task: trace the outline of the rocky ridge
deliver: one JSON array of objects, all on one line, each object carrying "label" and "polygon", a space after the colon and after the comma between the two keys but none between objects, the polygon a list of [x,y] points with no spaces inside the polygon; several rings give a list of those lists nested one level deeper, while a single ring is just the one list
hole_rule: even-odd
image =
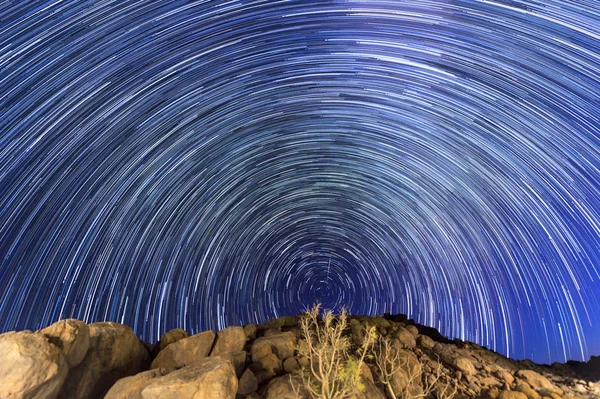
[{"label": "rocky ridge", "polygon": [[[308,365],[308,359],[298,355],[298,347],[306,343],[301,333],[298,316],[284,316],[261,325],[232,326],[218,332],[206,331],[193,335],[181,329],[172,330],[163,335],[158,343],[151,345],[138,339],[129,327],[117,323],[105,322],[86,324],[74,319],[62,320],[40,331],[8,332],[0,335],[0,398],[61,399],[105,398],[110,399],[192,399],[290,399],[311,397],[304,390],[297,370]],[[403,392],[396,397],[409,398],[421,397],[446,399],[479,398],[501,399],[600,398],[600,357],[594,357],[588,362],[569,362],[565,364],[538,365],[528,360],[515,361],[473,343],[446,339],[434,329],[416,324],[402,315],[380,317],[350,316],[348,333],[355,346],[361,345],[370,326],[374,326],[379,336],[387,339],[397,347],[398,361],[403,364],[395,370],[389,381],[394,390],[383,385],[376,362],[370,358],[360,371],[363,385],[358,399],[391,398],[390,392]]]}]

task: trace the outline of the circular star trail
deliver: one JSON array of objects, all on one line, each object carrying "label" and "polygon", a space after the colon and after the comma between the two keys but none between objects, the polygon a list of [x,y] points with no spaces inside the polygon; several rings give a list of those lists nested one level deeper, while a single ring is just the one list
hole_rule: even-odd
[{"label": "circular star trail", "polygon": [[257,0],[221,1],[4,1],[0,1],[0,330],[35,329],[69,316],[87,321],[112,320],[128,324],[145,340],[154,341],[169,328],[180,327],[196,332],[298,313],[317,301],[334,310],[346,306],[355,314],[405,313],[418,322],[438,328],[443,334],[479,343],[509,356],[544,362],[584,359],[600,352],[600,60],[600,10],[595,1],[408,0],[338,1]]}]

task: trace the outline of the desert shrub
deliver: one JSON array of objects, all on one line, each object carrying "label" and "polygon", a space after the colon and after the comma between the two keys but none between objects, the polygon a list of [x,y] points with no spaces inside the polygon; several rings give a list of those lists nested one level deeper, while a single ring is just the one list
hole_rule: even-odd
[{"label": "desert shrub", "polygon": [[300,327],[305,343],[298,346],[298,355],[307,359],[308,366],[301,369],[300,374],[304,387],[313,399],[340,399],[351,398],[364,389],[361,380],[361,369],[375,339],[375,330],[371,329],[366,336],[363,345],[352,354],[352,345],[347,333],[348,325],[348,316],[345,308],[337,317],[329,310],[324,311],[320,320],[320,305],[316,304],[312,309],[306,311],[300,321]]}]

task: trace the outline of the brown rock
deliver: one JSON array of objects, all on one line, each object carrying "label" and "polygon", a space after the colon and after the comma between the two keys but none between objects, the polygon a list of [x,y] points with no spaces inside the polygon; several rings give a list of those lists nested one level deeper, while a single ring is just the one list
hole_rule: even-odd
[{"label": "brown rock", "polygon": [[520,370],[516,372],[516,376],[524,380],[535,390],[546,389],[550,391],[554,392],[559,389],[553,385],[547,378],[532,370]]},{"label": "brown rock", "polygon": [[252,345],[251,350],[252,360],[255,361],[260,358],[265,351],[264,347],[269,347],[273,353],[283,360],[294,355],[294,350],[297,340],[296,336],[291,333],[287,332],[285,333],[280,333],[270,336],[256,339]]},{"label": "brown rock", "polygon": [[386,397],[381,390],[376,387],[374,383],[366,379],[362,379],[361,383],[363,384],[362,388],[356,396],[356,399],[386,399]]},{"label": "brown rock", "polygon": [[459,358],[454,358],[451,364],[455,369],[460,371],[465,375],[469,377],[475,375],[477,372],[472,362],[468,359],[464,357],[457,357]]},{"label": "brown rock", "polygon": [[257,361],[264,357],[274,354],[271,346],[269,345],[259,345],[261,346],[254,347],[254,350],[250,353],[252,353],[251,357],[253,361]]},{"label": "brown rock", "polygon": [[360,374],[362,378],[371,382],[374,383],[374,380],[373,375],[371,370],[366,363],[361,363]]},{"label": "brown rock", "polygon": [[288,357],[283,363],[283,369],[288,373],[292,373],[300,369],[300,365],[297,358],[295,357]]},{"label": "brown rock", "polygon": [[215,338],[214,332],[209,330],[189,337],[178,340],[170,344],[163,349],[154,360],[151,365],[151,369],[158,368],[164,368],[166,369],[179,368],[190,365],[207,357]]},{"label": "brown rock", "polygon": [[59,394],[60,398],[78,399],[103,397],[109,389],[118,379],[137,374],[139,372],[147,369],[149,360],[149,353],[142,343],[129,327],[118,323],[107,322],[89,324],[90,341],[89,350],[81,363],[70,371],[64,384]]},{"label": "brown rock", "polygon": [[414,335],[409,332],[406,328],[400,327],[393,335],[393,337],[397,339],[404,347],[409,348],[414,348],[416,345],[416,340]]},{"label": "brown rock", "polygon": [[301,368],[305,368],[309,367],[310,363],[308,358],[305,356],[301,356],[297,358],[299,364]]},{"label": "brown rock", "polygon": [[0,353],[2,357],[0,364],[0,398],[29,399],[55,399],[66,378],[68,371],[68,365],[61,350],[56,346],[49,343],[45,336],[28,331],[8,332],[0,335]]},{"label": "brown rock", "polygon": [[162,377],[168,373],[166,369],[154,369],[138,373],[133,376],[123,378],[118,380],[110,389],[107,393],[104,399],[143,399],[142,392],[154,379]]},{"label": "brown rock", "polygon": [[495,378],[493,377],[485,377],[479,380],[480,385],[484,388],[490,388],[496,386],[501,388],[503,384]]},{"label": "brown rock", "polygon": [[277,319],[278,320],[278,324],[282,327],[289,328],[295,327],[299,325],[300,318],[297,316],[282,316]]},{"label": "brown rock", "polygon": [[246,335],[249,340],[253,340],[256,338],[257,334],[257,326],[254,324],[248,324],[243,327],[244,331]]},{"label": "brown rock", "polygon": [[269,355],[261,358],[255,362],[254,362],[248,367],[255,375],[257,379],[259,384],[261,384],[267,380],[272,378],[282,371],[282,366],[281,361],[274,353]]},{"label": "brown rock", "polygon": [[360,321],[355,318],[349,320],[349,325],[351,329],[351,335],[353,344],[360,347],[363,343],[365,338],[365,329]]},{"label": "brown rock", "polygon": [[514,378],[512,374],[504,370],[500,369],[499,369],[494,372],[496,376],[508,386],[512,386],[514,382]]},{"label": "brown rock", "polygon": [[503,390],[498,397],[498,399],[527,399],[526,395],[520,392],[516,391]]},{"label": "brown rock", "polygon": [[419,335],[419,331],[417,327],[413,325],[408,325],[404,327],[408,330],[412,335],[416,337]]},{"label": "brown rock", "polygon": [[162,335],[159,341],[154,348],[154,354],[155,356],[169,345],[181,339],[187,338],[191,335],[188,332],[182,329],[177,328],[168,331]]},{"label": "brown rock", "polygon": [[431,350],[435,345],[435,341],[429,337],[425,335],[419,335],[417,338],[417,342],[420,347],[424,349]]},{"label": "brown rock", "polygon": [[90,339],[90,334],[88,325],[79,320],[73,319],[65,319],[57,322],[41,330],[40,333],[47,337],[50,343],[54,344],[61,349],[70,368],[79,365],[89,349]]},{"label": "brown rock", "polygon": [[278,329],[268,329],[263,333],[263,337],[269,337],[274,335],[278,335],[282,332]]},{"label": "brown rock", "polygon": [[258,389],[258,381],[255,375],[250,369],[246,369],[239,380],[238,389],[237,393],[240,395],[248,395],[254,392]]},{"label": "brown rock", "polygon": [[243,328],[238,326],[232,326],[222,330],[217,333],[216,342],[209,356],[218,356],[227,353],[233,353],[243,351],[247,338]]},{"label": "brown rock", "polygon": [[241,377],[246,367],[247,351],[239,351],[241,352],[230,353],[226,353],[220,356],[225,359],[230,361],[233,365],[236,372],[236,376],[239,378]]},{"label": "brown rock", "polygon": [[516,382],[515,389],[515,390],[524,393],[527,397],[529,399],[542,399],[540,398],[542,397],[525,382],[520,380]]},{"label": "brown rock", "polygon": [[238,381],[236,377],[234,368],[230,361],[217,356],[205,358],[193,364],[170,373],[163,377],[154,379],[142,392],[143,399],[231,399],[235,398],[238,386]]},{"label": "brown rock", "polygon": [[406,392],[410,389],[414,391],[420,387],[421,383],[422,368],[420,363],[416,356],[410,351],[399,349],[398,352],[398,362],[401,366],[396,373],[393,374],[390,382],[392,389],[396,395],[400,395]]},{"label": "brown rock", "polygon": [[497,399],[500,395],[500,390],[496,387],[492,387],[484,393],[483,398],[484,399]]},{"label": "brown rock", "polygon": [[275,378],[269,383],[266,390],[265,399],[309,399],[311,396],[307,393],[299,379],[288,374],[288,375]]}]

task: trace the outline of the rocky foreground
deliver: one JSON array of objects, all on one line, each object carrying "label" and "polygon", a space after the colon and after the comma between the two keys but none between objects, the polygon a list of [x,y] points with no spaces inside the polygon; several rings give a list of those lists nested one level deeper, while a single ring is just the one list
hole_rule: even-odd
[{"label": "rocky foreground", "polygon": [[[286,399],[310,397],[303,388],[298,369],[308,366],[308,359],[298,355],[298,348],[305,343],[299,327],[299,317],[285,316],[265,324],[230,327],[218,332],[206,331],[191,336],[186,331],[179,329],[168,331],[154,346],[139,340],[128,326],[110,322],[88,324],[72,319],[60,321],[40,331],[9,332],[0,335],[0,398],[31,398],[184,399]],[[350,317],[348,330],[353,344],[361,345],[369,326],[375,326],[380,337],[387,337],[398,349],[396,360],[403,362],[390,377],[388,386],[383,384],[380,371],[375,360],[369,357],[360,371],[363,385],[357,399],[390,398],[395,391],[398,398],[513,398],[517,399],[566,398],[600,398],[600,357],[594,357],[587,363],[571,362],[549,366],[536,365],[530,361],[515,361],[472,343],[445,339],[434,329],[416,324],[400,315],[381,317]]]}]

